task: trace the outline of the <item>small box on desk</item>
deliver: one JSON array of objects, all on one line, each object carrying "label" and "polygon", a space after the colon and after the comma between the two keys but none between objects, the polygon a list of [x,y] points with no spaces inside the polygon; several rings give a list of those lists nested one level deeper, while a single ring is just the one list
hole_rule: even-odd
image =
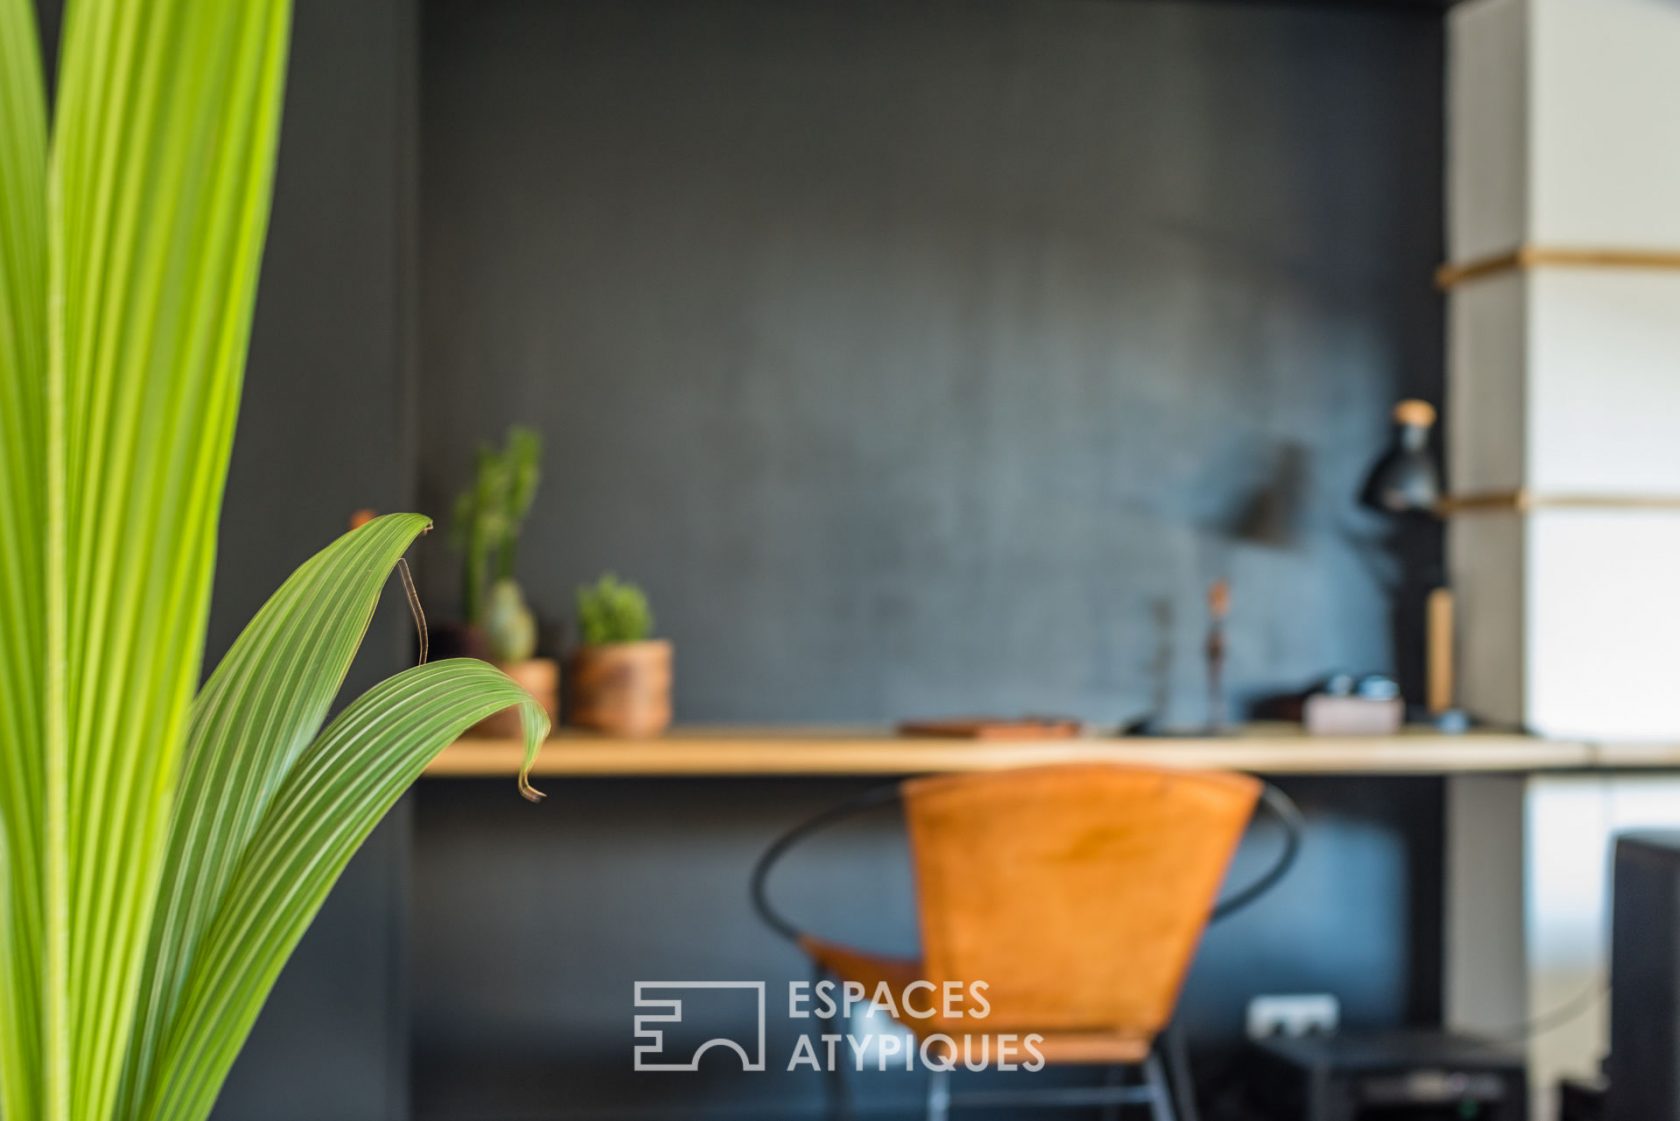
[{"label": "small box on desk", "polygon": [[1405,716],[1405,703],[1398,698],[1375,698],[1324,693],[1315,693],[1305,698],[1302,708],[1302,723],[1307,734],[1328,736],[1391,735],[1399,731]]}]

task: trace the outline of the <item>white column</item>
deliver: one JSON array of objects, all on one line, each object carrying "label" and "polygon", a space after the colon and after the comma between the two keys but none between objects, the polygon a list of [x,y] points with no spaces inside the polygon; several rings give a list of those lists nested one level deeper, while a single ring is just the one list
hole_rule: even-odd
[{"label": "white column", "polygon": [[[1476,715],[1553,735],[1594,740],[1680,738],[1680,511],[1660,504],[1680,494],[1680,271],[1614,260],[1680,251],[1680,0],[1471,0],[1450,13],[1447,253],[1454,264],[1505,257],[1521,250],[1583,252],[1610,263],[1500,268],[1449,289],[1448,480],[1456,493],[1522,492],[1539,501],[1532,509],[1461,514],[1448,525],[1449,570],[1460,604],[1464,705]],[[1579,1014],[1537,1036],[1530,1050],[1538,1117],[1548,1116],[1558,1076],[1593,1073],[1607,1045],[1603,1002],[1582,1002],[1604,983],[1609,846],[1616,831],[1634,826],[1680,824],[1680,780],[1659,778],[1456,779],[1450,792],[1446,1006],[1451,1024],[1488,1030],[1574,1008]]]},{"label": "white column", "polygon": [[[1465,705],[1476,714],[1554,735],[1605,739],[1680,738],[1680,509],[1638,509],[1630,500],[1680,497],[1680,270],[1562,265],[1502,270],[1455,285],[1449,293],[1448,476],[1454,492],[1523,491],[1542,502],[1536,510],[1461,514],[1449,526],[1449,565],[1461,604]],[[1644,253],[1680,251],[1680,4],[1672,0],[1473,0],[1451,13],[1448,194],[1449,256],[1458,264],[1530,248]]]}]

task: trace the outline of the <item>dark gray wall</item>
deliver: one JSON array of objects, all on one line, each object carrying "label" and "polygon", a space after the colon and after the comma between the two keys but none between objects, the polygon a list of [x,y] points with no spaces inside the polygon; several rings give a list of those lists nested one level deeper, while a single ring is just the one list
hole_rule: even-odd
[{"label": "dark gray wall", "polygon": [[[297,0],[271,230],[265,255],[246,385],[223,516],[209,655],[215,659],[296,565],[344,531],[349,513],[362,505],[388,510],[413,508],[412,380],[414,131],[416,102],[417,10],[411,0]],[[228,1121],[369,1121],[406,1116],[408,1080],[402,931],[411,828],[406,802],[378,829],[350,866],[283,974],[224,1090],[216,1115]],[[413,629],[399,595],[388,595],[346,687],[345,699],[407,663]]]},{"label": "dark gray wall", "polygon": [[[445,509],[477,443],[516,419],[540,427],[551,447],[520,573],[542,614],[562,619],[574,584],[606,567],[645,582],[678,653],[678,718],[694,721],[890,720],[915,713],[1057,711],[1110,722],[1157,706],[1181,726],[1204,718],[1200,661],[1206,583],[1223,575],[1235,582],[1229,678],[1242,695],[1295,685],[1327,670],[1391,668],[1389,596],[1376,578],[1352,497],[1401,394],[1440,395],[1441,309],[1429,277],[1440,256],[1440,13],[1363,7],[1157,3],[636,0],[613,4],[432,0],[424,6],[422,498]],[[454,602],[453,570],[429,561],[423,577],[434,605]]]}]

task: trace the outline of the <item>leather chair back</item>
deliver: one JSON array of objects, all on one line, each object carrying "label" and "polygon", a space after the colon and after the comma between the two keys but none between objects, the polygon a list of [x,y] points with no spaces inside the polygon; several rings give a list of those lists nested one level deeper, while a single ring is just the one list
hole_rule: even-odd
[{"label": "leather chair back", "polygon": [[1106,765],[1075,765],[918,779],[904,783],[903,793],[918,888],[926,978],[936,983],[985,981],[991,1009],[985,1031],[1117,1032],[1150,1039],[1166,1025],[1226,872],[1259,796],[1260,782],[1242,775]]}]

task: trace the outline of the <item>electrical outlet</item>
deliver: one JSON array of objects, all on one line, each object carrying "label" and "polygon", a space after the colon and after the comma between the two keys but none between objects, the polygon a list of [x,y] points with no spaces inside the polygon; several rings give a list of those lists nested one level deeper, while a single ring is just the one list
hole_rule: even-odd
[{"label": "electrical outlet", "polygon": [[1339,1001],[1333,994],[1292,994],[1288,995],[1262,995],[1250,1000],[1247,1012],[1247,1033],[1250,1039],[1262,1039],[1275,1036],[1296,1037],[1314,1034],[1332,1034],[1338,1029],[1340,1013]]}]

